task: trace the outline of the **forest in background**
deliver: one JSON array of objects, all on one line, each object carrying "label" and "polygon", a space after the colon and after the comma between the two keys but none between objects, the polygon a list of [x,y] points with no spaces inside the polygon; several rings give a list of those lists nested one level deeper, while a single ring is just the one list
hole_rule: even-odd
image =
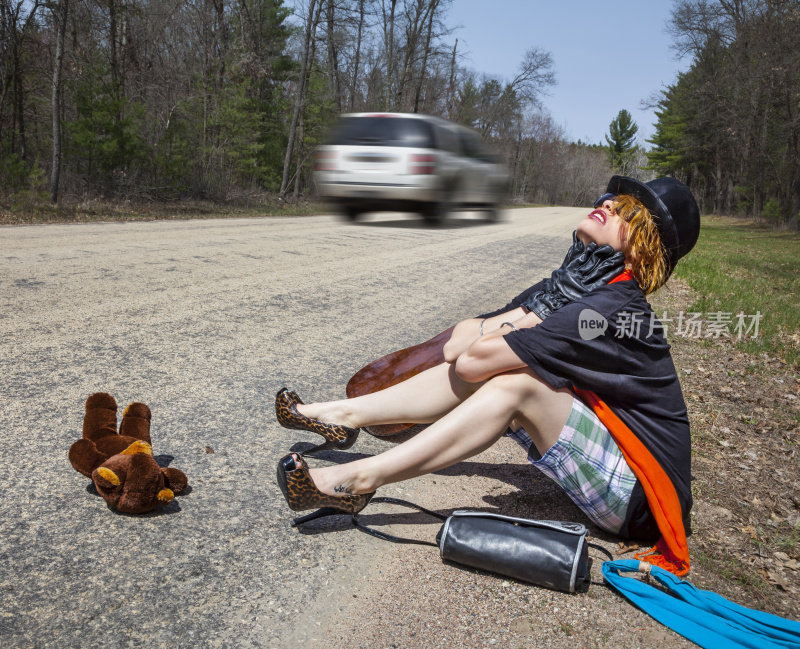
[{"label": "forest in background", "polygon": [[652,101],[657,104],[656,133],[649,143],[622,142],[626,133],[612,122],[606,144],[570,142],[557,120],[542,108],[542,99],[557,77],[557,63],[533,41],[523,59],[501,80],[462,65],[461,45],[447,19],[451,0],[112,0],[0,0],[0,204],[14,205],[20,196],[55,202],[101,197],[108,200],[169,201],[182,198],[254,202],[271,196],[294,201],[312,193],[311,163],[314,149],[341,112],[373,110],[432,113],[475,128],[505,158],[511,172],[511,201],[585,205],[595,198],[612,171],[647,179],[659,174],[672,174],[691,185],[705,211],[762,217],[797,226],[800,197],[800,49],[795,41],[800,25],[800,0],[675,0],[669,25],[678,53],[691,55],[692,66]]},{"label": "forest in background", "polygon": [[659,174],[675,175],[690,184],[706,212],[745,215],[798,228],[800,201],[800,0],[681,0],[674,3],[669,29],[678,53],[691,55],[692,67],[664,90],[658,102],[656,131],[648,155],[650,167]]}]

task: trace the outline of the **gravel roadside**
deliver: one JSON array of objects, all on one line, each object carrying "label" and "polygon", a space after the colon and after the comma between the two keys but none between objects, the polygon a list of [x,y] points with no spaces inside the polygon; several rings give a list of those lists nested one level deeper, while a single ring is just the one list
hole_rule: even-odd
[{"label": "gravel roadside", "polygon": [[[442,562],[435,547],[393,544],[370,538],[371,555],[361,573],[353,575],[351,602],[338,617],[331,617],[323,645],[332,649],[366,649],[524,647],[574,648],[579,647],[690,647],[694,645],[661,625],[603,585],[590,585],[588,590],[574,594],[561,593]],[[459,508],[495,511],[511,515],[589,523],[585,517],[551,482],[526,463],[523,449],[506,437],[484,453],[445,472],[417,479],[404,497],[445,514]],[[441,522],[380,503],[361,518],[381,529],[416,538],[433,540]],[[614,553],[616,540],[590,527],[593,539]],[[604,558],[593,549],[592,580],[602,582],[599,564]],[[389,486],[380,495],[393,495]],[[361,534],[354,530],[342,534]]]},{"label": "gravel roadside", "polygon": [[[12,227],[0,229],[0,388],[1,394],[0,462],[10,470],[0,475],[0,593],[0,647],[54,647],[282,648],[299,644],[346,649],[357,647],[681,647],[689,644],[600,585],[570,596],[441,563],[436,548],[388,544],[353,530],[344,516],[295,529],[274,482],[275,460],[291,448],[301,448],[313,436],[282,430],[272,414],[271,396],[284,383],[308,398],[334,398],[363,362],[422,339],[487,306],[487,296],[514,294],[560,262],[581,209],[549,208],[514,211],[504,223],[489,226],[458,218],[433,231],[403,216],[348,227],[328,217]],[[66,461],[67,448],[80,434],[83,400],[97,389],[111,391],[121,404],[142,399],[153,409],[154,451],[188,474],[192,490],[165,511],[139,518],[112,514]],[[545,478],[528,466],[521,448],[505,438],[483,454],[443,472],[381,490],[446,513],[457,508],[492,509],[513,515],[583,521],[581,513]],[[439,523],[377,504],[364,515],[365,522],[423,538],[434,538]],[[350,451],[326,453],[319,461],[341,461],[357,453],[378,453],[393,442],[364,435]],[[612,548],[615,540],[600,536],[600,542]]]},{"label": "gravel roadside", "polygon": [[[437,547],[395,544],[368,537],[370,555],[353,576],[350,599],[328,619],[328,627],[318,631],[329,649],[380,648],[393,649],[422,648],[546,647],[556,649],[616,647],[623,649],[654,646],[693,647],[692,643],[652,619],[609,588],[596,583],[575,594],[560,593],[521,582],[442,562]],[[591,539],[617,556],[619,540],[595,527],[557,486],[528,464],[523,449],[510,438],[504,438],[478,456],[442,472],[403,483],[401,493],[394,492],[400,485],[386,486],[378,495],[404,498],[446,515],[459,508],[492,511],[514,516],[583,522],[589,528]],[[365,510],[361,520],[380,529],[401,536],[433,541],[441,522],[394,505],[376,504]],[[652,299],[656,308],[672,308],[677,301],[685,307],[689,298],[686,287],[676,280]],[[593,549],[592,581],[601,583],[600,565],[604,557]],[[338,534],[357,537],[361,532],[340,530]],[[375,440],[386,448],[391,439]],[[317,533],[310,523],[304,533]],[[633,558],[631,553],[619,558]]]}]

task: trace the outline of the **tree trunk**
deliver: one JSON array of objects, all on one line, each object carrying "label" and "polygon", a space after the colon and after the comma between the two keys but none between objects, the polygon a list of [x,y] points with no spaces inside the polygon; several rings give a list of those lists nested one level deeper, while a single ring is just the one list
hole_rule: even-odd
[{"label": "tree trunk", "polygon": [[[6,29],[5,40],[2,44],[4,50],[3,55],[7,62],[8,52],[6,48],[10,48],[11,67],[4,82],[2,97],[5,97],[6,87],[10,85],[13,89],[13,94],[11,98],[11,141],[10,152],[14,153],[19,150],[19,156],[24,161],[27,157],[27,149],[26,134],[24,78],[23,63],[26,59],[26,53],[24,48],[26,36],[29,32],[29,26],[33,23],[36,12],[40,5],[40,1],[28,2],[19,1],[14,5],[6,0],[3,0],[3,8],[2,15]],[[20,24],[23,9],[28,9],[28,14],[23,23]],[[19,135],[19,149],[17,147],[17,135]]]},{"label": "tree trunk", "polygon": [[57,27],[56,53],[55,58],[52,85],[52,116],[53,150],[50,189],[52,202],[57,204],[59,199],[59,187],[61,160],[62,155],[61,146],[61,75],[64,51],[64,45],[67,19],[69,7],[69,0],[61,0],[58,11],[54,7],[54,16]]},{"label": "tree trunk", "polygon": [[119,83],[119,76],[117,50],[117,23],[116,0],[108,0],[109,14],[109,48],[111,72],[112,82],[116,93]]},{"label": "tree trunk", "polygon": [[397,0],[390,0],[390,12],[387,20],[385,2],[382,2],[382,10],[384,22],[383,28],[384,32],[384,44],[386,60],[386,73],[384,99],[384,108],[388,110],[392,108],[389,103],[392,95],[392,88],[394,80],[394,42],[395,20],[395,12]]},{"label": "tree trunk", "polygon": [[405,91],[414,62],[418,56],[417,52],[420,32],[427,16],[426,12],[423,16],[423,7],[426,0],[416,0],[413,18],[406,15],[406,32],[405,53],[403,59],[402,70],[398,77],[398,82],[395,91],[395,97],[394,104],[396,109],[401,110],[405,110],[404,99]]},{"label": "tree trunk", "polygon": [[13,104],[12,143],[11,150],[14,151],[16,146],[16,135],[19,134],[19,143],[20,159],[25,160],[26,154],[25,127],[23,105],[23,92],[22,77],[20,71],[21,66],[18,45],[18,38],[15,34],[12,44],[13,78],[14,88]]},{"label": "tree trunk", "polygon": [[448,97],[447,101],[448,111],[448,118],[452,120],[454,118],[455,104],[455,82],[456,62],[456,58],[458,39],[456,38],[453,48],[450,65],[450,73],[448,87]]},{"label": "tree trunk", "polygon": [[355,97],[358,85],[358,78],[362,40],[362,36],[365,19],[365,0],[359,0],[359,18],[354,66],[353,76],[350,95],[349,108],[350,112],[354,112],[355,102]]},{"label": "tree trunk", "polygon": [[310,0],[305,32],[300,74],[292,119],[290,127],[283,168],[282,180],[279,195],[284,199],[288,186],[289,174],[301,108],[303,104],[303,97],[313,33],[316,23],[314,11],[317,0]]},{"label": "tree trunk", "polygon": [[338,113],[342,113],[342,102],[339,63],[339,56],[335,36],[336,21],[335,8],[335,0],[328,0],[326,15],[327,35],[327,50],[328,72],[330,88],[330,92]]},{"label": "tree trunk", "polygon": [[413,112],[418,114],[421,94],[424,81],[427,69],[427,64],[432,37],[432,30],[438,4],[439,0],[431,0],[430,11],[428,19],[427,31],[422,63],[415,94],[414,108]]},{"label": "tree trunk", "polygon": [[[9,39],[9,14],[6,2],[0,0],[0,43],[7,43]],[[7,74],[0,78],[0,116],[2,113],[2,109],[8,90],[11,81],[10,76]],[[0,119],[0,142],[2,142],[3,125]]]},{"label": "tree trunk", "polygon": [[218,61],[217,62],[217,77],[216,86],[217,92],[221,91],[225,84],[226,66],[226,54],[228,41],[227,24],[225,17],[225,4],[224,0],[214,0],[214,7],[216,15],[216,27],[215,31]]},{"label": "tree trunk", "polygon": [[[305,159],[304,134],[304,118],[306,113],[308,82],[310,75],[307,73],[300,95],[302,99],[299,115],[296,153],[295,171],[293,183],[293,199],[296,203],[299,198],[302,175],[302,169]],[[316,58],[316,49],[317,41],[312,37],[309,57],[309,61],[314,61]],[[316,31],[321,13],[322,4],[320,3],[316,19],[311,33],[316,33]]]}]

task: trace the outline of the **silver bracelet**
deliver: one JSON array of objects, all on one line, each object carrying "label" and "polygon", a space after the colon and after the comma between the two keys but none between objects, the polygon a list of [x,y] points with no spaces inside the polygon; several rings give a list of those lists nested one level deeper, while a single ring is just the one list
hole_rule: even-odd
[{"label": "silver bracelet", "polygon": [[481,322],[479,326],[480,336],[484,335],[483,326],[486,321],[489,318],[484,318]]},{"label": "silver bracelet", "polygon": [[501,327],[505,325],[509,325],[511,327],[513,331],[518,331],[518,330],[514,325],[513,323],[506,321],[507,322],[503,322],[500,326]]}]

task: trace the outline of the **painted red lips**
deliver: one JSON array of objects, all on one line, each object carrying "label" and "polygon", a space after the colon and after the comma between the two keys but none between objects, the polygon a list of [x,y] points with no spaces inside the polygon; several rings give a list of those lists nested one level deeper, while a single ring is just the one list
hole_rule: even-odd
[{"label": "painted red lips", "polygon": [[606,213],[601,209],[596,209],[590,213],[587,217],[598,221],[601,225],[605,225],[607,218]]}]

